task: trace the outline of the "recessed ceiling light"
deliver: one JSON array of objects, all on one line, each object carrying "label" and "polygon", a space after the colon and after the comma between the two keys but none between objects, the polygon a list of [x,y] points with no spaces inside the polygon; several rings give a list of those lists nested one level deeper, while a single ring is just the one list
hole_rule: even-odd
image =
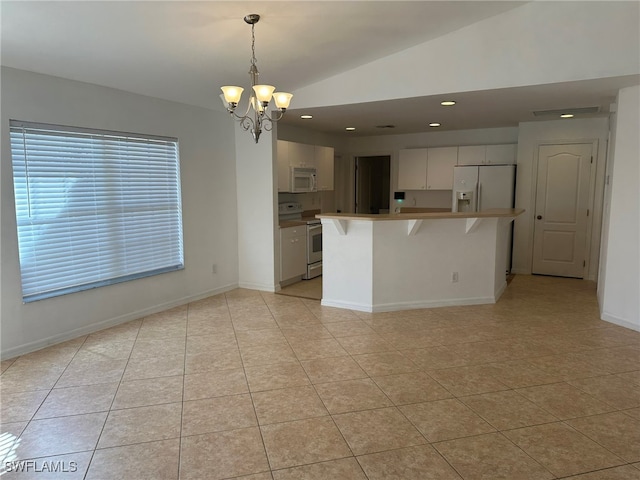
[{"label": "recessed ceiling light", "polygon": [[355,127],[346,127],[345,130],[350,131],[354,131],[355,129]]},{"label": "recessed ceiling light", "polygon": [[377,125],[376,128],[383,129],[391,129],[395,128],[395,125],[387,124],[389,125]]},{"label": "recessed ceiling light", "polygon": [[563,118],[571,118],[575,116],[572,114],[561,114],[560,117]]},{"label": "recessed ceiling light", "polygon": [[441,124],[436,122],[432,122],[434,123],[430,123],[429,126],[432,127],[437,127],[441,126]]},{"label": "recessed ceiling light", "polygon": [[307,114],[305,114],[300,116],[301,119],[312,119],[313,117],[314,116]]},{"label": "recessed ceiling light", "polygon": [[443,101],[442,100],[441,105],[446,106],[451,106],[456,104],[456,102],[454,101]]}]

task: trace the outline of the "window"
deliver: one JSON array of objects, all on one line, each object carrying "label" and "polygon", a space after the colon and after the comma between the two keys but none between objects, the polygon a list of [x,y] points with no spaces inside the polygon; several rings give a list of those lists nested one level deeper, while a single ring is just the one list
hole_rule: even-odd
[{"label": "window", "polygon": [[178,145],[177,139],[22,122],[11,120],[10,133],[23,298],[27,302],[184,268]]}]

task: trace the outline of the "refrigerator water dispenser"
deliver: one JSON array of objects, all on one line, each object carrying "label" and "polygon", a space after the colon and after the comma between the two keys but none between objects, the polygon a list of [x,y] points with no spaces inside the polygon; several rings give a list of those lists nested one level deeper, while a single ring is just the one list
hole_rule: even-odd
[{"label": "refrigerator water dispenser", "polygon": [[473,202],[473,191],[456,191],[456,202],[454,212],[467,212],[474,211]]}]

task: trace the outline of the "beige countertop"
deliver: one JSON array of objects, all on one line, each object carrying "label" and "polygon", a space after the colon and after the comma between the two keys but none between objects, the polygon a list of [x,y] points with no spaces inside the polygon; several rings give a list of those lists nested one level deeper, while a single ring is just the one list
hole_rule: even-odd
[{"label": "beige countertop", "polygon": [[417,212],[405,213],[383,214],[364,214],[342,213],[328,213],[316,215],[316,218],[323,219],[346,220],[388,221],[399,220],[418,220],[441,219],[485,218],[508,217],[515,217],[523,213],[524,209],[494,209],[477,212],[452,212],[448,211],[442,212]]}]

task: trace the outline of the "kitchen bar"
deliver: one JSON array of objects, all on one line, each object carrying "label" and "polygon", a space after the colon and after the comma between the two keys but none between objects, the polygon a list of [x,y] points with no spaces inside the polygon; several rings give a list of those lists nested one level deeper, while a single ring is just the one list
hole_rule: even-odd
[{"label": "kitchen bar", "polygon": [[317,214],[323,225],[323,292],[322,305],[369,312],[376,312],[445,306],[495,303],[506,287],[506,259],[511,223],[524,209],[495,209],[479,212],[446,212],[369,215],[361,214]]}]

